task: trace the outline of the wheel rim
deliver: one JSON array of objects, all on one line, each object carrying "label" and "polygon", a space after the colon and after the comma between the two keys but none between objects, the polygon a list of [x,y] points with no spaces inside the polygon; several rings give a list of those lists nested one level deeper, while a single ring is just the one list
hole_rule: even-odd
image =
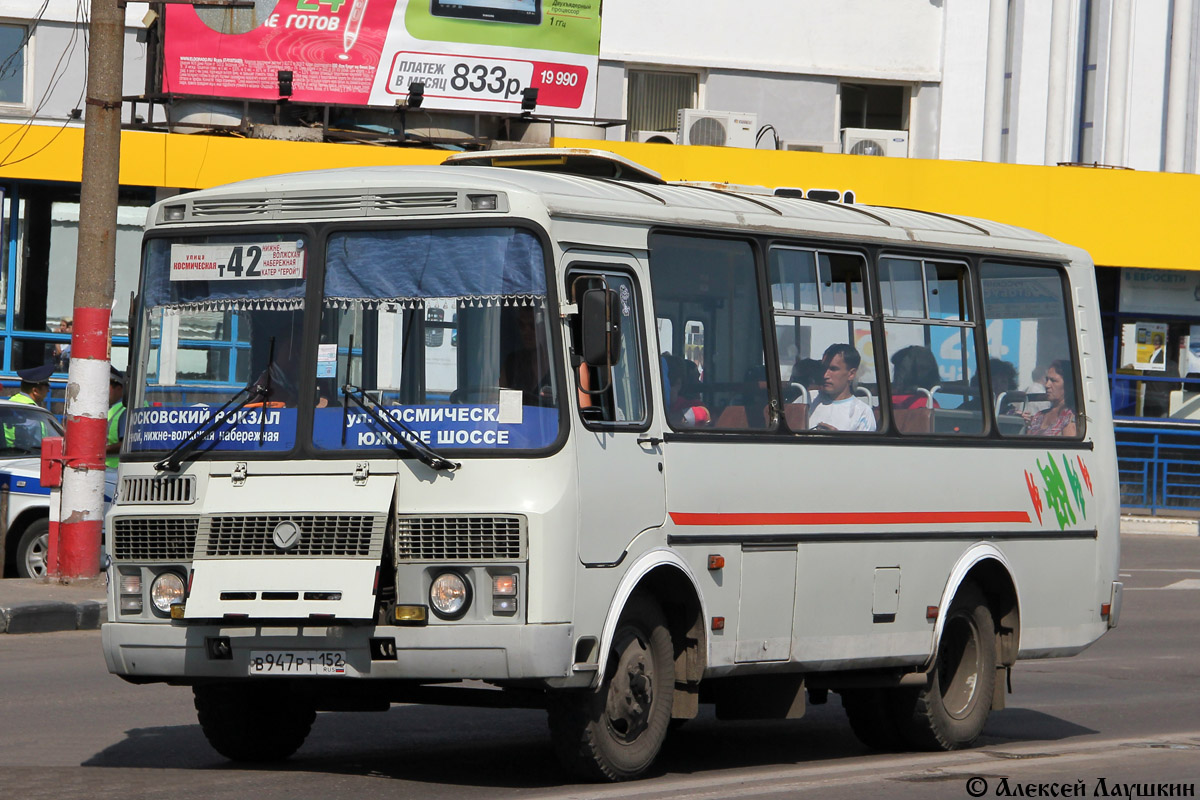
[{"label": "wheel rim", "polygon": [[34,577],[43,577],[46,573],[46,563],[48,548],[48,534],[43,534],[32,542],[25,555],[25,564],[30,575]]},{"label": "wheel rim", "polygon": [[970,618],[955,616],[947,621],[938,658],[938,677],[940,694],[947,713],[955,719],[962,719],[969,715],[976,701],[979,682],[982,655],[978,630]]},{"label": "wheel rim", "polygon": [[606,716],[609,729],[617,740],[628,743],[637,739],[648,726],[654,699],[653,685],[655,673],[654,660],[649,648],[649,642],[635,630],[623,629],[614,647],[615,663],[609,684],[606,702]]}]

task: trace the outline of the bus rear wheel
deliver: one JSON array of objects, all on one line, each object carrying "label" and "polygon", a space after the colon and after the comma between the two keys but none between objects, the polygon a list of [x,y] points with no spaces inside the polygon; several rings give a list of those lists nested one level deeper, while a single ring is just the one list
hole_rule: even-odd
[{"label": "bus rear wheel", "polygon": [[622,781],[637,777],[652,764],[664,741],[670,724],[674,686],[674,649],[664,615],[657,602],[647,595],[635,595],[628,603],[615,632],[602,685],[594,691],[565,693],[550,696],[549,723],[556,753],[565,768],[577,775],[592,780]]},{"label": "bus rear wheel", "polygon": [[202,730],[210,744],[217,752],[233,761],[250,762],[272,762],[288,758],[303,744],[315,719],[315,712],[311,703],[284,684],[268,685],[211,684],[194,686],[193,690],[195,707]]},{"label": "bus rear wheel", "polygon": [[995,685],[997,660],[995,624],[985,598],[976,586],[968,584],[960,589],[950,607],[945,620],[934,667],[927,685],[917,692],[899,693],[893,700],[893,710],[900,733],[911,747],[926,750],[954,750],[969,747],[980,735],[989,714]]}]

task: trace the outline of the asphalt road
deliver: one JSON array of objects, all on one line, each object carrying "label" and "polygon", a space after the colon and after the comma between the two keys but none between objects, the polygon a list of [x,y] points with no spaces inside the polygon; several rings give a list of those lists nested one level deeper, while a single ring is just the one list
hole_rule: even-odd
[{"label": "asphalt road", "polygon": [[979,748],[951,754],[872,754],[859,745],[850,733],[835,695],[826,706],[811,706],[805,720],[775,723],[718,723],[706,713],[673,734],[654,774],[634,785],[569,785],[553,759],[543,712],[400,706],[379,714],[321,713],[307,743],[290,762],[268,768],[235,767],[209,748],[195,721],[190,691],[166,686],[131,686],[106,673],[96,631],[0,637],[0,792],[4,798],[265,798],[363,797],[434,798],[723,798],[727,797],[916,798],[967,798],[969,788],[988,796],[1048,796],[1053,783],[1083,788],[1085,796],[1117,796],[1117,787],[1200,784],[1200,538],[1129,536],[1122,541],[1126,593],[1121,625],[1086,652],[1072,659],[1019,663],[1008,708],[992,715]]}]

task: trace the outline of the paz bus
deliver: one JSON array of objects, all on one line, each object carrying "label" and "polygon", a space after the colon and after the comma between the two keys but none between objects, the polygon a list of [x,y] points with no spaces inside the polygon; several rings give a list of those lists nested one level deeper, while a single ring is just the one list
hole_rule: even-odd
[{"label": "paz bus", "polygon": [[991,710],[1002,708],[1018,660],[1075,655],[1117,623],[1120,607],[1116,466],[1093,269],[1085,252],[1009,225],[942,214],[777,197],[764,188],[673,182],[611,153],[547,150],[456,154],[441,166],[346,169],[262,178],[170,198],[149,210],[133,341],[130,417],[108,529],[110,616],[101,636],[109,670],[131,682],[190,686],[206,739],[230,760],[285,759],[301,746],[319,710],[382,710],[399,701],[546,708],[557,755],[572,772],[601,781],[634,778],[650,767],[675,721],[713,703],[718,719],[795,718],[834,695],[855,734],[871,748],[952,749],[972,745]]}]

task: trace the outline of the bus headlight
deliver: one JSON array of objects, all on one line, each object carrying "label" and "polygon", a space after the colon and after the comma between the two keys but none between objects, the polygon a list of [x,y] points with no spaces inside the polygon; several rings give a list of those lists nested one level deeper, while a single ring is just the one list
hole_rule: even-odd
[{"label": "bus headlight", "polygon": [[150,595],[152,603],[157,610],[163,613],[169,613],[172,605],[183,602],[185,589],[183,578],[175,572],[164,572],[157,576],[152,583]]},{"label": "bus headlight", "polygon": [[454,572],[446,572],[437,576],[432,583],[430,590],[430,605],[439,617],[446,619],[457,619],[465,613],[470,603],[471,597],[470,585],[464,576]]}]

